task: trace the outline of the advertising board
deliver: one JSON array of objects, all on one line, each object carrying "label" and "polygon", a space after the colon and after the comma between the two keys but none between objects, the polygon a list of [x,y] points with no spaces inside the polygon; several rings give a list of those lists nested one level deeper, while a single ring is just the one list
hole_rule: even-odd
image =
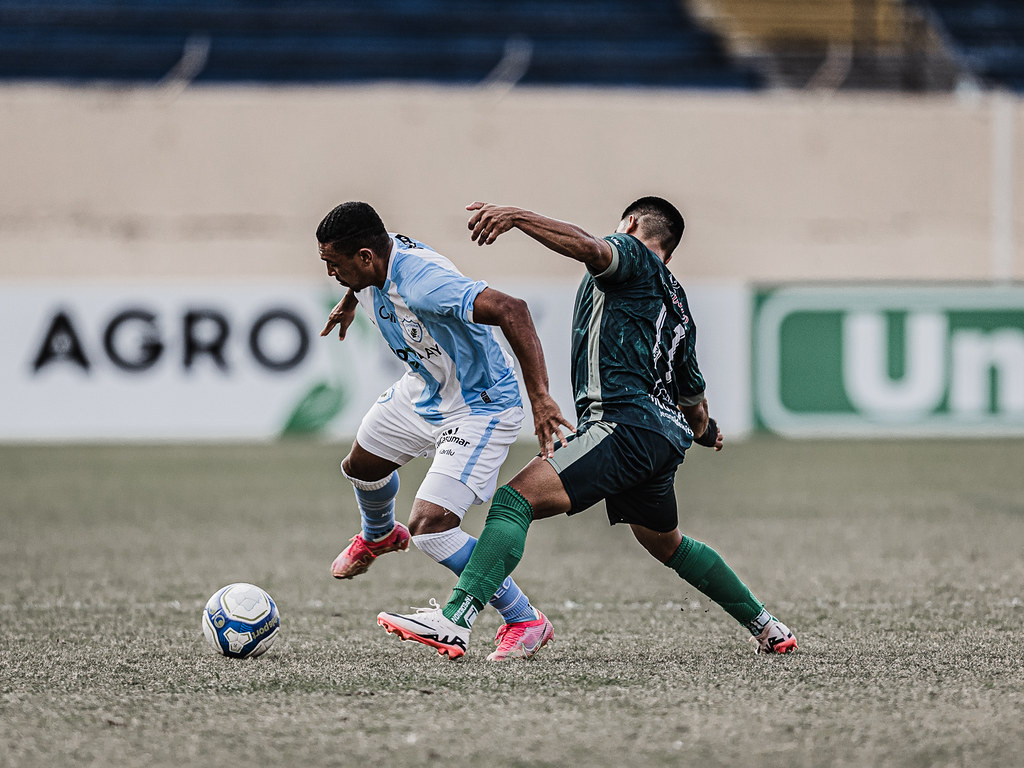
[{"label": "advertising board", "polygon": [[[344,341],[318,335],[331,308],[341,296],[340,288],[308,282],[99,282],[68,287],[58,283],[28,281],[0,286],[0,389],[0,441],[84,441],[267,440],[283,435],[314,435],[329,438],[350,439],[367,408],[405,369],[361,311]],[[716,415],[733,436],[749,431],[749,295],[741,285],[704,285],[690,291],[691,305],[699,323],[698,350]],[[503,283],[501,289],[527,300],[546,356],[552,394],[569,420],[575,420],[569,373],[570,324],[576,281]],[[529,407],[521,439],[533,439]]]},{"label": "advertising board", "polygon": [[882,285],[849,287],[800,286],[761,290],[756,294],[752,351],[756,417],[758,425],[788,436],[948,436],[1024,434],[1024,288],[1013,286],[968,286]]}]

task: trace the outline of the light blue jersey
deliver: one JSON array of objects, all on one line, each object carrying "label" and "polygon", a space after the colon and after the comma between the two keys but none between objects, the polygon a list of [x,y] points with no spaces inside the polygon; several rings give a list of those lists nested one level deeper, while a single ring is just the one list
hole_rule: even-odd
[{"label": "light blue jersey", "polygon": [[487,286],[485,282],[469,280],[447,259],[427,246],[402,235],[391,234],[392,244],[387,276],[383,289],[372,286],[356,293],[356,297],[395,354],[408,368],[406,376],[422,380],[422,390],[415,402],[416,412],[430,423],[437,423],[459,413],[497,413],[522,404],[512,357],[499,345],[494,327],[473,323],[473,305],[476,298]]}]

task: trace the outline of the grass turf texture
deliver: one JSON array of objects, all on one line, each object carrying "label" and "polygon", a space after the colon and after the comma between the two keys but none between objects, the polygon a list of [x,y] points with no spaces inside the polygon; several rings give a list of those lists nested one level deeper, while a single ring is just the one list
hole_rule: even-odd
[{"label": "grass turf texture", "polygon": [[[336,469],[345,447],[301,442],[255,447],[1,447],[3,537],[0,541],[0,766],[161,766],[199,764],[530,766],[702,765],[713,766],[1014,765],[1024,751],[1024,662],[1020,632],[1024,614],[1024,441],[788,442],[765,438],[728,446],[722,454],[694,448],[677,478],[683,531],[713,545],[798,636],[801,651],[785,657],[755,657],[742,630],[717,607],[643,552],[623,526],[608,528],[602,509],[534,525],[516,579],[553,621],[557,638],[531,663],[496,665],[484,661],[499,621],[493,610],[481,615],[466,659],[453,663],[420,646],[396,641],[375,625],[376,613],[445,598],[455,579],[419,552],[384,557],[365,575],[348,582],[330,579],[329,563],[359,526],[350,488]],[[226,583],[245,580],[266,588],[279,604],[283,626],[276,645],[261,659],[240,661],[215,656],[203,642],[199,614],[209,595]],[[405,469],[399,507],[405,517],[425,463]],[[517,445],[503,477],[529,459],[529,444]],[[474,507],[467,528],[479,531],[484,514]]]}]

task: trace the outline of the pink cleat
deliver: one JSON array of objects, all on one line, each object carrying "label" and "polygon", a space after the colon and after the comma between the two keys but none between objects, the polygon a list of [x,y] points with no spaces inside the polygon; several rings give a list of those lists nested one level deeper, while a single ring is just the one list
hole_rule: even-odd
[{"label": "pink cleat", "polygon": [[350,539],[350,544],[337,557],[332,564],[331,570],[334,577],[338,579],[350,579],[367,571],[372,563],[379,555],[396,551],[405,551],[409,548],[410,534],[406,526],[396,522],[394,528],[386,538],[376,542],[366,540],[360,532]]},{"label": "pink cleat", "polygon": [[499,628],[495,640],[498,648],[487,657],[487,661],[502,661],[510,659],[529,659],[534,655],[549,641],[553,639],[553,626],[544,614],[538,611],[538,619],[531,621],[504,624]]}]

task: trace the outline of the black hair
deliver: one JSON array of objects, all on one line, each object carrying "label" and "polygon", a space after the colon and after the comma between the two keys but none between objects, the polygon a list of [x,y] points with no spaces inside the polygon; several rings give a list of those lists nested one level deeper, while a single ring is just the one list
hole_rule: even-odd
[{"label": "black hair", "polygon": [[645,196],[628,205],[619,220],[624,220],[631,215],[637,220],[645,234],[658,240],[666,252],[666,256],[670,255],[681,239],[685,226],[683,216],[676,207],[663,198],[652,196]]},{"label": "black hair", "polygon": [[316,236],[319,243],[332,246],[336,250],[342,252],[354,252],[360,248],[367,247],[385,253],[389,250],[389,237],[381,218],[368,203],[353,201],[340,204],[324,217],[317,229]]}]

